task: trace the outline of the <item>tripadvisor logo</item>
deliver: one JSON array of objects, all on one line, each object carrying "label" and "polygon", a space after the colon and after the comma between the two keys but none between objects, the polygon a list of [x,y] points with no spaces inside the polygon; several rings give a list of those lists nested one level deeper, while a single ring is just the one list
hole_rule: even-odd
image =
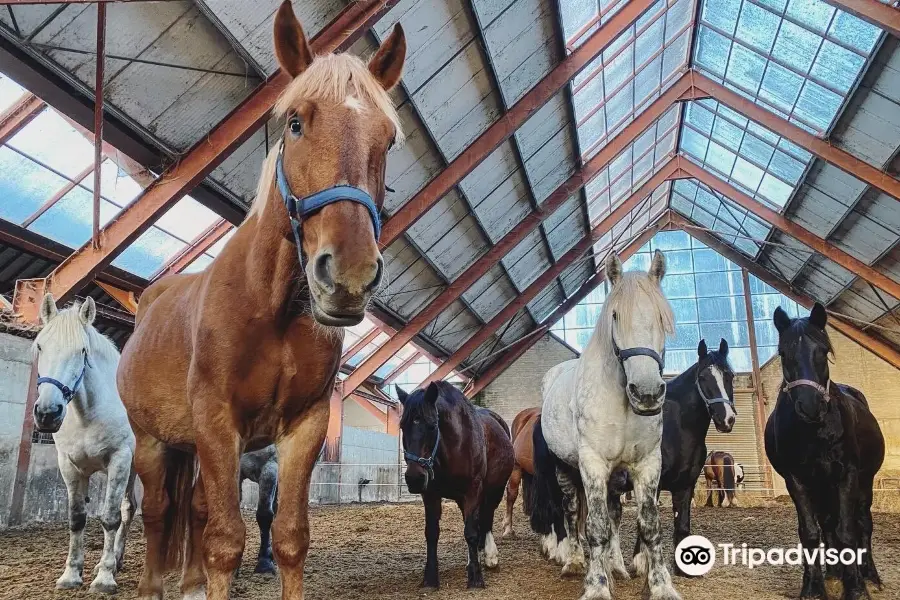
[{"label": "tripadvisor logo", "polygon": [[675,549],[675,563],[688,576],[699,576],[708,573],[714,565],[718,553],[723,566],[743,565],[750,569],[765,565],[801,565],[805,564],[816,565],[861,565],[866,549],[846,549],[826,548],[821,542],[817,548],[804,548],[799,543],[793,548],[771,548],[767,550],[748,547],[746,543],[739,546],[729,543],[718,544],[719,553],[707,538],[697,535],[692,535],[681,541]]}]

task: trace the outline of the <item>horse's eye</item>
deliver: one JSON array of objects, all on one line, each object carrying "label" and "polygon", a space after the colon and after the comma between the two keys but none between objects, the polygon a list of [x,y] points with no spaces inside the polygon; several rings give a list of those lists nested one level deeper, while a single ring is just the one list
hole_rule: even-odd
[{"label": "horse's eye", "polygon": [[298,136],[302,134],[302,124],[299,118],[293,116],[289,121],[289,128],[292,134]]},{"label": "horse's eye", "polygon": [[418,425],[420,424],[420,420],[418,419],[413,419],[413,423],[414,425]]},{"label": "horse's eye", "polygon": [[42,350],[41,346],[39,345],[41,344],[37,344],[37,351],[40,353]]},{"label": "horse's eye", "polygon": [[390,150],[394,147],[396,142],[396,138],[395,137],[391,139],[391,140],[388,147],[388,150]]}]

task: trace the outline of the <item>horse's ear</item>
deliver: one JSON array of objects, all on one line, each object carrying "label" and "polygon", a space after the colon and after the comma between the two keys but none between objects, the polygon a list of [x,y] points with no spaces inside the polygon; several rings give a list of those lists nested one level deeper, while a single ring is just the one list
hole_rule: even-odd
[{"label": "horse's ear", "polygon": [[88,296],[82,304],[79,311],[79,316],[82,322],[87,325],[92,325],[96,317],[97,311],[95,302],[92,297]]},{"label": "horse's ear", "polygon": [[827,312],[824,306],[818,302],[816,302],[811,311],[809,318],[809,322],[820,329],[824,330],[827,322]]},{"label": "horse's ear", "polygon": [[728,343],[727,342],[724,338],[720,338],[720,343],[718,351],[722,356],[727,356],[729,349]]},{"label": "horse's ear", "polygon": [[302,28],[294,13],[290,0],[284,0],[277,13],[274,24],[274,47],[277,60],[282,69],[292,77],[296,77],[307,69],[313,60],[313,54]]},{"label": "horse's ear", "polygon": [[398,84],[402,74],[407,48],[405,34],[401,25],[397,22],[391,34],[381,45],[379,49],[371,59],[368,66],[371,73],[379,82],[385,90],[390,90]]},{"label": "horse's ear", "polygon": [[617,253],[613,252],[607,257],[605,266],[606,276],[612,287],[618,282],[622,275],[623,271],[623,267]]},{"label": "horse's ear", "polygon": [[701,339],[698,345],[698,358],[702,359],[707,356],[708,352],[707,343],[706,345],[705,339]]},{"label": "horse's ear", "polygon": [[777,330],[781,333],[791,326],[791,319],[785,311],[779,306],[776,309],[774,313],[773,320]]},{"label": "horse's ear", "polygon": [[657,249],[654,253],[650,268],[648,274],[653,279],[659,284],[665,275],[666,271],[666,259],[662,252]]},{"label": "horse's ear", "polygon": [[398,385],[395,385],[395,388],[399,402],[404,406],[408,398],[408,393],[404,390]]},{"label": "horse's ear", "polygon": [[435,405],[439,395],[439,388],[435,382],[431,382],[428,386],[425,392],[425,402],[432,405]]},{"label": "horse's ear", "polygon": [[45,325],[57,315],[58,311],[54,298],[51,293],[46,293],[42,300],[40,308],[40,316],[41,322]]}]

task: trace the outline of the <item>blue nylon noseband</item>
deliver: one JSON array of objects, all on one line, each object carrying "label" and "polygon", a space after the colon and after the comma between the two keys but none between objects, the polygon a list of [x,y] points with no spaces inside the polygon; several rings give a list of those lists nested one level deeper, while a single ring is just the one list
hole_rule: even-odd
[{"label": "blue nylon noseband", "polygon": [[88,363],[87,355],[85,354],[82,370],[71,388],[62,383],[57,378],[37,376],[36,386],[39,388],[41,384],[50,384],[59,389],[64,399],[67,404],[71,402],[83,380]]},{"label": "blue nylon noseband", "polygon": [[283,162],[283,143],[276,159],[276,180],[288,212],[302,265],[303,261],[302,238],[302,222],[305,217],[331,204],[342,201],[350,201],[363,205],[368,211],[372,222],[376,241],[380,238],[381,228],[381,223],[378,209],[370,194],[359,188],[349,185],[340,185],[325,189],[307,196],[299,198],[292,193],[289,183],[285,174]]}]

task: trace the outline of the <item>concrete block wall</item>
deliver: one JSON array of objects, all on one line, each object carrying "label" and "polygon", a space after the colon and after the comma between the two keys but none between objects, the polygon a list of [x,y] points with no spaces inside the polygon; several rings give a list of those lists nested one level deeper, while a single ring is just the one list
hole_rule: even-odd
[{"label": "concrete block wall", "polygon": [[[867,398],[871,410],[878,420],[886,442],[886,457],[878,478],[892,479],[890,487],[895,488],[900,477],[900,404],[897,400],[900,387],[900,371],[849,338],[829,327],[828,332],[835,350],[834,362],[830,366],[830,374],[834,381],[852,386],[863,392]],[[764,395],[768,401],[766,408],[768,416],[772,412],[783,380],[780,359],[776,356],[760,369]],[[783,481],[775,474],[776,494],[787,493]]]},{"label": "concrete block wall", "polygon": [[564,361],[577,358],[577,353],[548,332],[543,336],[527,351],[492,382],[475,398],[476,403],[492,409],[499,414],[511,425],[513,418],[523,409],[542,405],[541,386],[543,377],[550,368]]}]

